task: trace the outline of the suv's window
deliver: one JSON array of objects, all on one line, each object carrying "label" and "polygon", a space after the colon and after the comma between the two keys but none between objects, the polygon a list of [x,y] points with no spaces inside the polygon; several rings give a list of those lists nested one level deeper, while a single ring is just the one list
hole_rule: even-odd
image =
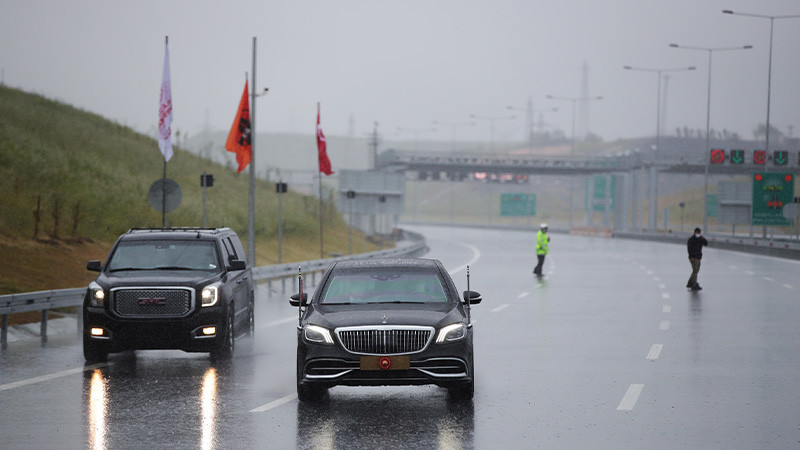
[{"label": "suv's window", "polygon": [[444,289],[442,281],[437,274],[425,271],[388,271],[372,270],[368,272],[359,271],[355,272],[347,271],[332,274],[321,296],[321,303],[329,305],[334,304],[396,303],[447,303],[448,299]]},{"label": "suv's window", "polygon": [[219,266],[219,260],[213,242],[209,241],[121,241],[107,264],[107,271],[168,269],[177,270],[193,270],[216,271]]}]

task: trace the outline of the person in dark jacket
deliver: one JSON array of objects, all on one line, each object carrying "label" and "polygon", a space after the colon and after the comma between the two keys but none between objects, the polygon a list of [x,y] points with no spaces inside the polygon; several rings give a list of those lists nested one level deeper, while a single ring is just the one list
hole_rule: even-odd
[{"label": "person in dark jacket", "polygon": [[708,245],[708,241],[702,236],[700,228],[695,228],[694,233],[688,240],[687,245],[688,255],[692,270],[690,277],[687,283],[687,288],[694,290],[700,290],[702,289],[698,283],[697,278],[700,268],[702,256],[702,247]]}]

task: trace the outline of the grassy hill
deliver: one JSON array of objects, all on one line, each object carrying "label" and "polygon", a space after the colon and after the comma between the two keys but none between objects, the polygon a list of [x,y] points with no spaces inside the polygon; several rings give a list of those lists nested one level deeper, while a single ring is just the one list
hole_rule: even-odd
[{"label": "grassy hill", "polygon": [[[147,196],[150,185],[162,176],[163,160],[155,140],[94,114],[32,94],[0,85],[0,255],[4,262],[0,270],[0,294],[82,286],[93,278],[84,268],[88,259],[104,259],[115,239],[131,227],[161,227],[161,213],[150,206]],[[202,190],[199,179],[203,171],[215,175],[215,183],[207,192],[208,227],[232,227],[247,244],[248,181],[247,170],[242,174],[178,148],[168,165],[167,176],[181,185],[182,202],[176,210],[167,214],[167,226],[202,226]],[[319,258],[319,229],[318,200],[289,191],[283,198],[283,236],[282,263]],[[273,182],[258,179],[256,189],[256,265],[277,263],[278,199]],[[327,201],[324,221],[326,253],[348,253],[347,226]],[[355,248],[371,251],[377,247],[359,242]]]}]

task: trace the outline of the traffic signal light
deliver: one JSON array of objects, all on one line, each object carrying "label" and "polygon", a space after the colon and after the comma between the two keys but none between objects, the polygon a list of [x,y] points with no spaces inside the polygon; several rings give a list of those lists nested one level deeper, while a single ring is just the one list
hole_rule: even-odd
[{"label": "traffic signal light", "polygon": [[725,158],[725,154],[724,150],[720,149],[712,149],[710,153],[710,159],[712,164],[721,164],[724,162]]},{"label": "traffic signal light", "polygon": [[745,151],[740,149],[735,149],[730,151],[730,163],[733,164],[739,165],[744,163],[745,155]]},{"label": "traffic signal light", "polygon": [[761,165],[767,164],[766,163],[767,158],[766,155],[766,151],[764,150],[755,150],[753,156],[753,160],[754,164]]},{"label": "traffic signal light", "polygon": [[773,152],[773,159],[774,165],[777,165],[782,166],[787,164],[788,162],[788,151],[778,150]]}]

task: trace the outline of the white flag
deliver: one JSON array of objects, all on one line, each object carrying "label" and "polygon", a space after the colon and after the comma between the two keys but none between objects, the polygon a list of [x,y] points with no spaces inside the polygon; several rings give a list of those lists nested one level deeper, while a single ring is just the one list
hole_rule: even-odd
[{"label": "white flag", "polygon": [[160,92],[159,119],[158,124],[158,141],[160,150],[164,157],[165,161],[169,161],[173,155],[171,139],[171,124],[173,119],[172,112],[172,103],[170,81],[168,42],[165,41],[165,52],[161,85]]}]

